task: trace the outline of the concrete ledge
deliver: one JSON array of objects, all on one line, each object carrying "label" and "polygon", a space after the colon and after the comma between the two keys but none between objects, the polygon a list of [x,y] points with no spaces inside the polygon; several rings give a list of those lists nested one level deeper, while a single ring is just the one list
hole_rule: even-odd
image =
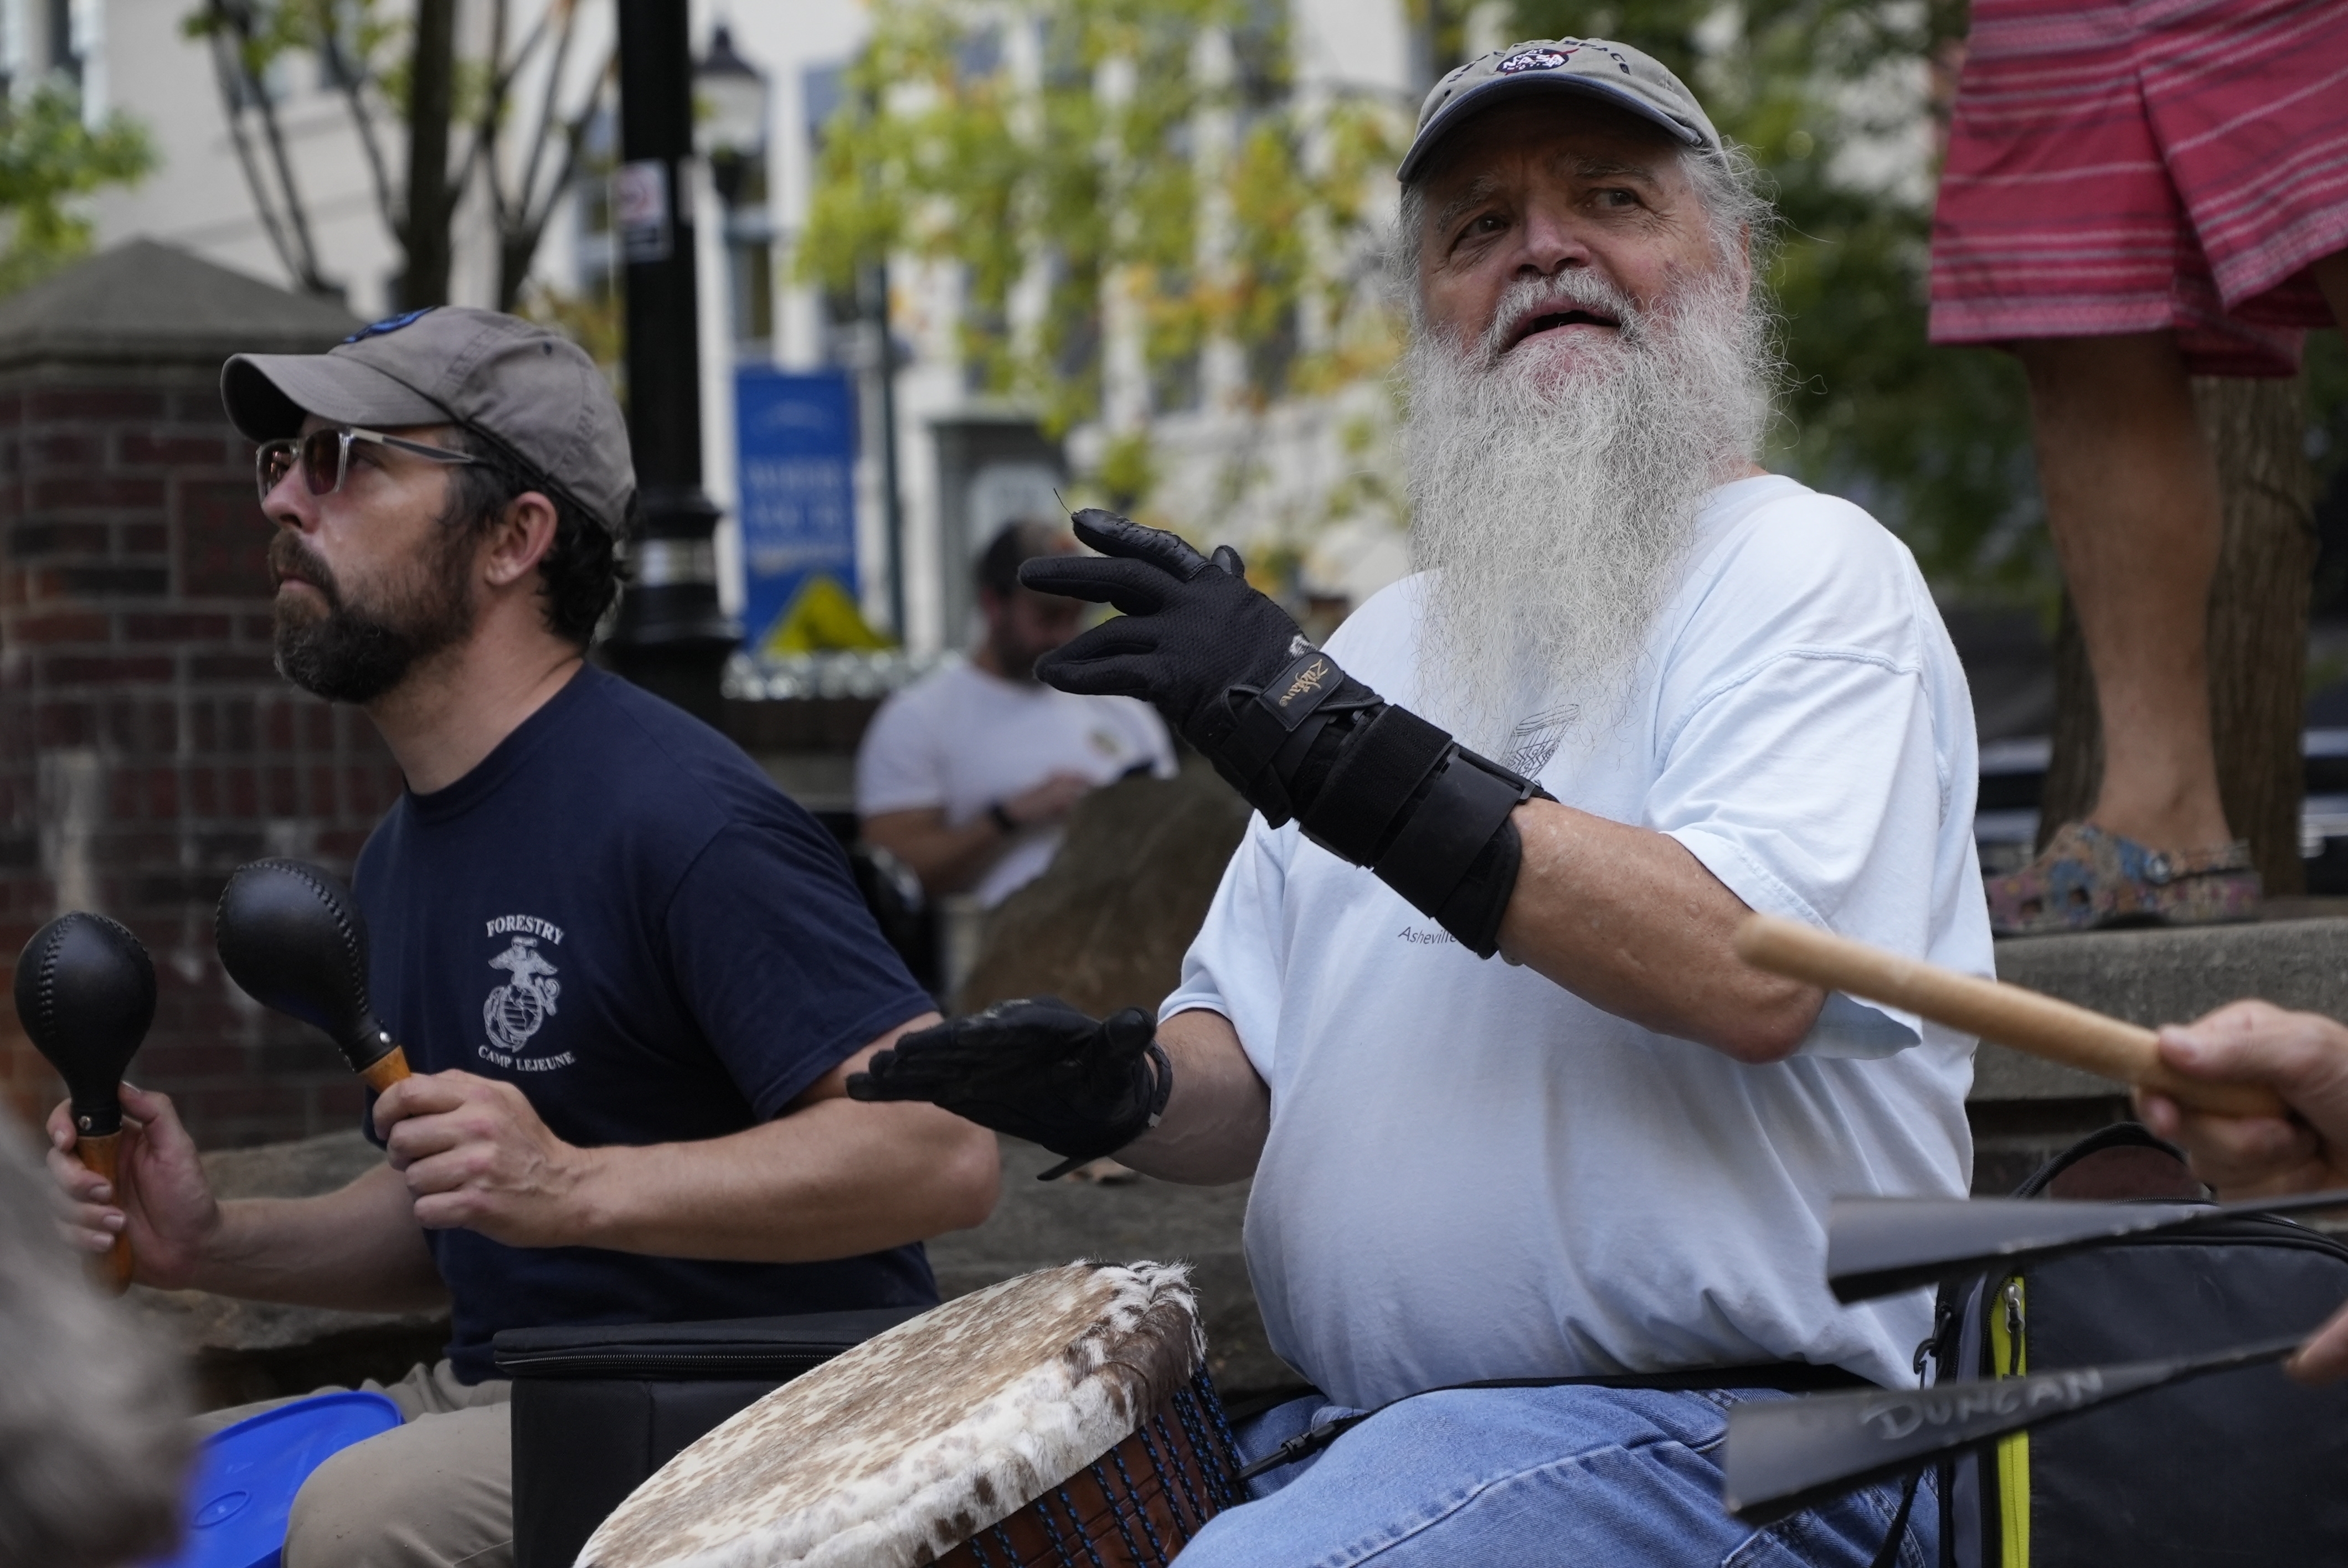
[{"label": "concrete ledge", "polygon": [[[2332,917],[2174,929],[2154,928],[2013,939],[1998,942],[1994,954],[2000,979],[2147,1027],[2190,1020],[2234,999],[2256,997],[2287,1008],[2348,1019],[2348,918]],[[1977,1059],[1972,1101],[1997,1101],[2109,1098],[2116,1088],[2103,1079],[1995,1046],[1983,1045]]]},{"label": "concrete ledge", "polygon": [[2319,918],[2174,929],[2157,928],[2013,939],[1996,944],[1996,962],[2000,978],[2147,1026],[2189,1020],[2233,999],[2254,996],[2288,1008],[2348,1019],[2348,918]]},{"label": "concrete ledge", "polygon": [[[1241,1237],[1247,1184],[1207,1190],[1144,1180],[1122,1187],[1034,1181],[1052,1159],[1038,1148],[1005,1140],[1004,1199],[984,1226],[941,1238],[929,1248],[942,1292],[950,1296],[1076,1257],[1186,1259],[1192,1263],[1207,1318],[1212,1370],[1235,1398],[1294,1380],[1269,1349],[1246,1272]],[[2152,929],[2008,941],[1995,950],[2001,978],[2146,1025],[2190,1018],[2240,997],[2258,996],[2280,1005],[2348,1018],[2348,917],[2177,930]],[[345,1314],[232,1302],[198,1293],[133,1291],[130,1304],[190,1351],[209,1405],[221,1405],[370,1377],[396,1377],[416,1360],[437,1355],[447,1332],[446,1314]],[[2126,1112],[2116,1087],[2100,1079],[1993,1046],[1982,1047],[1971,1101],[1978,1146],[1976,1191],[2005,1192],[2048,1153]],[[297,1195],[333,1189],[371,1166],[379,1154],[354,1131],[298,1143],[207,1155],[206,1167],[222,1196]]]},{"label": "concrete ledge", "polygon": [[[2002,941],[1994,948],[1999,978],[2147,1027],[2189,1020],[2235,999],[2255,997],[2289,1008],[2348,1019],[2348,919],[2331,915],[2313,918],[2276,918],[2235,926],[2125,930]],[[1993,1044],[1980,1047],[1968,1108],[1975,1140],[1974,1192],[1986,1194],[2009,1193],[2047,1158],[2088,1132],[2130,1114],[2124,1089],[2101,1078]],[[2269,915],[2299,913],[2278,906]]]},{"label": "concrete ledge", "polygon": [[[1299,1380],[1268,1349],[1240,1245],[1249,1186],[1195,1188],[1148,1180],[1113,1187],[1033,1179],[1057,1158],[1033,1145],[1004,1139],[1003,1199],[985,1225],[932,1242],[929,1251],[942,1294],[951,1298],[1021,1274],[1081,1258],[1190,1261],[1206,1319],[1211,1370],[1225,1393],[1238,1398]],[[373,1377],[388,1381],[440,1355],[449,1330],[448,1312],[369,1314],[242,1302],[198,1291],[165,1292],[134,1286],[126,1302],[156,1333],[178,1344],[191,1359],[202,1409],[297,1394]],[[294,1143],[208,1154],[204,1164],[218,1196],[302,1196],[335,1190],[376,1164],[381,1154],[355,1130]]]},{"label": "concrete ledge", "polygon": [[2123,1091],[2112,1082],[2093,1074],[1985,1041],[1977,1049],[1974,1080],[1967,1099],[1972,1102],[2106,1098]]},{"label": "concrete ledge", "polygon": [[1271,1352],[1249,1279],[1241,1241],[1249,1183],[1204,1189],[1142,1178],[1126,1185],[1092,1185],[1067,1179],[1045,1184],[1034,1179],[1058,1158],[1032,1144],[1003,1139],[1004,1197],[985,1225],[930,1242],[929,1254],[942,1294],[950,1298],[1018,1275],[1078,1259],[1186,1261],[1191,1264],[1207,1333],[1210,1368],[1223,1396],[1234,1399],[1303,1381]]},{"label": "concrete ledge", "polygon": [[[134,1286],[125,1303],[155,1334],[176,1342],[190,1358],[201,1409],[309,1392],[321,1386],[354,1384],[366,1378],[395,1380],[418,1361],[438,1358],[449,1333],[448,1310],[407,1313],[359,1313],[238,1301],[200,1291],[164,1292]],[[222,1198],[306,1196],[335,1190],[378,1163],[382,1153],[354,1130],[295,1142],[208,1153],[202,1162],[216,1195]]]}]

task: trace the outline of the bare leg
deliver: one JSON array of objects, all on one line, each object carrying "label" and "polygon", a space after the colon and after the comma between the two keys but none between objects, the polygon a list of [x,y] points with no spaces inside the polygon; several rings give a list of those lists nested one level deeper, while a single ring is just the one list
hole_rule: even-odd
[{"label": "bare leg", "polygon": [[2329,306],[2336,323],[2343,333],[2348,333],[2348,251],[2339,251],[2311,263],[2310,269]]},{"label": "bare leg", "polygon": [[2150,847],[2171,850],[2209,849],[2230,840],[2217,787],[2206,662],[2207,608],[2220,541],[2220,514],[2214,460],[2196,421],[2187,375],[2171,334],[2160,333],[2026,341],[2014,344],[2029,377],[2038,460],[2052,532],[2082,630],[2098,694],[2106,765],[2091,822]]}]

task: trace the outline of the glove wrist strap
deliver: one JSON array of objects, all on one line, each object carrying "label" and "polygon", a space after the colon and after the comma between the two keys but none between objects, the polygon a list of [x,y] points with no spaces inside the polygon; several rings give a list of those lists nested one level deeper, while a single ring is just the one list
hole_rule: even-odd
[{"label": "glove wrist strap", "polygon": [[1115,1153],[1159,1124],[1170,1095],[1174,1077],[1169,1058],[1154,1037],[1144,1047],[1145,1071],[1151,1079],[1151,1087],[1143,1107],[1143,1118],[1138,1126],[1128,1121],[1103,1130],[1103,1146],[1088,1146],[1085,1152],[1070,1154],[1063,1148],[1055,1147],[1052,1152],[1065,1154],[1064,1160],[1038,1174],[1037,1181],[1053,1181],[1080,1166]]},{"label": "glove wrist strap", "polygon": [[1217,761],[1231,776],[1254,784],[1300,727],[1346,682],[1343,671],[1322,651],[1306,648],[1259,690],[1235,689],[1231,695],[1234,728],[1218,748]]},{"label": "glove wrist strap", "polygon": [[[1150,1065],[1154,1084],[1148,1106],[1143,1132],[1156,1128],[1160,1122],[1170,1096],[1173,1076],[1170,1059],[1154,1037],[1145,1045],[1145,1056]],[[1138,1138],[1140,1131],[1132,1135]]]}]

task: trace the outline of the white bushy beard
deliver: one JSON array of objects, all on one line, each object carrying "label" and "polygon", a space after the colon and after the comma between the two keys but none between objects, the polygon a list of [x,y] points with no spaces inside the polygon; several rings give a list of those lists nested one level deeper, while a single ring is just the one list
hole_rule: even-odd
[{"label": "white bushy beard", "polygon": [[[1766,314],[1750,302],[1739,270],[1723,265],[1679,294],[1668,310],[1645,310],[1587,271],[1519,281],[1508,289],[1485,335],[1467,344],[1419,324],[1404,364],[1409,406],[1403,435],[1412,507],[1413,564],[1430,574],[1418,663],[1430,717],[1451,726],[1470,747],[1500,758],[1523,706],[1580,708],[1582,735],[1624,712],[1647,628],[1676,579],[1699,510],[1710,490],[1738,475],[1757,452],[1770,410],[1776,362]],[[1622,324],[1614,336],[1573,330],[1564,343],[1538,337],[1509,352],[1506,336],[1526,311],[1577,307],[1606,313]]]}]

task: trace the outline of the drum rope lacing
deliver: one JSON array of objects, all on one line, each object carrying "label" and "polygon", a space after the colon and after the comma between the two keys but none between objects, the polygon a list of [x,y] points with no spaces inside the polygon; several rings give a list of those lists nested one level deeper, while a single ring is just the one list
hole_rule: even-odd
[{"label": "drum rope lacing", "polygon": [[[1151,1422],[1157,1421],[1169,1454],[1176,1452],[1169,1435],[1165,1432],[1162,1414],[1154,1411],[1137,1429],[1137,1434],[1153,1468],[1162,1473],[1171,1472],[1181,1501],[1189,1501],[1192,1514],[1202,1526],[1207,1516],[1200,1507],[1191,1487],[1187,1468],[1179,1462],[1179,1455],[1170,1465],[1148,1435]],[[1196,1533],[1195,1528],[1185,1522],[1174,1490],[1166,1493],[1176,1527],[1185,1543]]]},{"label": "drum rope lacing", "polygon": [[[1131,1512],[1141,1513],[1142,1509],[1138,1498],[1132,1491],[1128,1478],[1127,1498],[1120,1500],[1099,1462],[1096,1461],[1088,1468],[1092,1479],[1107,1501],[1111,1520],[1125,1545],[1129,1559],[1138,1563],[1146,1563],[1138,1544],[1134,1540],[1128,1520],[1128,1504],[1131,1504]],[[1145,1534],[1155,1534],[1148,1530],[1145,1516]],[[1162,1564],[1164,1557],[1162,1550],[1159,1554]],[[1121,1474],[1125,1467],[1118,1465]]]},{"label": "drum rope lacing", "polygon": [[[1035,1507],[1049,1537],[1061,1568],[1076,1568],[1056,1524],[1053,1521],[1047,1502],[1043,1499],[1038,1499]],[[1080,1522],[1076,1522],[1071,1509],[1071,1520],[1076,1528],[1081,1531]],[[1010,1560],[1014,1568],[1017,1563],[1015,1552]]]},{"label": "drum rope lacing", "polygon": [[[1107,1568],[1090,1537],[1084,1533],[1081,1517],[1077,1514],[1065,1484],[1055,1490],[1063,1508],[1067,1512],[1071,1525],[1094,1568]],[[1114,1516],[1115,1507],[1113,1498],[1111,1504]]]},{"label": "drum rope lacing", "polygon": [[[1145,1491],[1120,1443],[1086,1469],[1107,1510],[1106,1519],[1086,1520],[1065,1482],[1032,1501],[1028,1511],[1045,1534],[1052,1568],[1107,1568],[1091,1532],[1103,1524],[1113,1526],[1136,1568],[1167,1568],[1211,1518],[1215,1508],[1241,1501],[1229,1479],[1236,1468],[1236,1449],[1216,1440],[1230,1433],[1206,1369],[1201,1367],[1189,1384],[1178,1389],[1138,1424],[1131,1435],[1158,1485],[1155,1494]],[[1025,1561],[1004,1520],[963,1542],[976,1568],[1018,1568]],[[1173,1532],[1169,1542],[1150,1510],[1161,1499]],[[1186,1455],[1167,1419],[1169,1409],[1189,1441]],[[1132,1524],[1138,1522],[1142,1539],[1137,1540]]]}]

